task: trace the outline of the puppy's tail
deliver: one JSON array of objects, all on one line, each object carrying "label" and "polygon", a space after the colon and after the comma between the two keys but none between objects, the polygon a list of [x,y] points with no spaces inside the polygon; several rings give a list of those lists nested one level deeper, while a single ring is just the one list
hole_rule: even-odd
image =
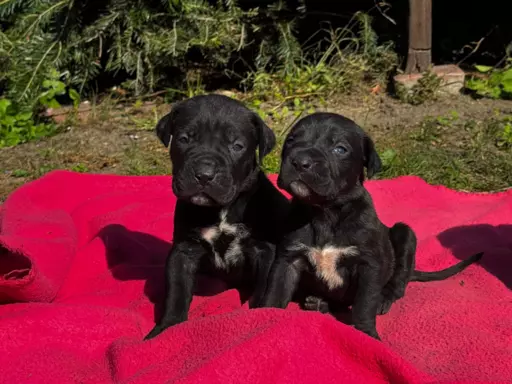
[{"label": "puppy's tail", "polygon": [[430,272],[426,272],[414,270],[410,281],[423,282],[436,281],[443,280],[452,276],[462,271],[470,265],[481,259],[484,253],[480,252],[452,266],[447,268],[440,271]]}]

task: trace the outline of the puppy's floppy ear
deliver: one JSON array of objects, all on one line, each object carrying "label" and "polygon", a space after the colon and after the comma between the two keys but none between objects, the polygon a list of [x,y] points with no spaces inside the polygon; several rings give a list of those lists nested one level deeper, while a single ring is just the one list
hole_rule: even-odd
[{"label": "puppy's floppy ear", "polygon": [[276,144],[276,138],[274,133],[255,112],[253,115],[253,125],[256,127],[258,140],[259,159],[259,163],[262,164],[264,157],[270,153]]},{"label": "puppy's floppy ear", "polygon": [[382,163],[380,158],[377,152],[376,152],[374,144],[372,140],[369,136],[365,135],[363,140],[364,142],[363,146],[364,154],[364,165],[367,169],[367,174],[368,178],[372,178],[376,173],[380,172],[382,167]]},{"label": "puppy's floppy ear", "polygon": [[156,126],[156,133],[159,138],[163,144],[167,147],[169,146],[173,132],[174,127],[176,118],[178,114],[179,109],[183,102],[176,102],[172,107],[171,112],[166,115],[159,120]]},{"label": "puppy's floppy ear", "polygon": [[164,145],[166,147],[168,147],[171,139],[173,129],[172,128],[172,112],[170,112],[159,120],[156,126],[156,133],[160,140]]}]

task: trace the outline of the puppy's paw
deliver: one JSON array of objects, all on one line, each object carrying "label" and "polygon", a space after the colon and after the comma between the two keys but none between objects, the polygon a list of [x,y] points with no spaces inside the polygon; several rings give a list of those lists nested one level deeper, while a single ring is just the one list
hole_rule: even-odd
[{"label": "puppy's paw", "polygon": [[143,340],[146,341],[154,338],[164,331],[167,327],[163,327],[159,325],[156,325],[144,338]]},{"label": "puppy's paw", "polygon": [[378,331],[370,331],[372,332],[367,332],[368,335],[375,339],[379,341],[382,341],[380,337],[377,332]]},{"label": "puppy's paw", "polygon": [[324,314],[329,312],[329,306],[328,302],[318,297],[312,296],[308,296],[305,300],[304,305],[304,309],[306,310],[313,311],[317,311]]},{"label": "puppy's paw", "polygon": [[262,308],[263,306],[262,304],[263,300],[264,299],[260,298],[251,297],[248,301],[248,305],[249,309],[253,309]]},{"label": "puppy's paw", "polygon": [[368,328],[364,328],[356,326],[354,326],[354,328],[362,332],[375,339],[379,341],[381,341],[381,339],[377,332],[378,331],[374,328],[372,329]]},{"label": "puppy's paw", "polygon": [[394,302],[394,300],[390,299],[383,299],[379,306],[377,310],[377,314],[379,315],[383,315],[388,313],[391,307]]}]

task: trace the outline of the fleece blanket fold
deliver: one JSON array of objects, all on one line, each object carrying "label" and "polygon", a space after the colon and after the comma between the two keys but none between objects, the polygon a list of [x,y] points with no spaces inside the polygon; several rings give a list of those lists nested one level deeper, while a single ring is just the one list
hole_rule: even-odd
[{"label": "fleece blanket fold", "polygon": [[268,309],[248,310],[235,290],[226,290],[222,282],[202,277],[200,284],[209,287],[211,293],[194,296],[188,322],[172,327],[157,338],[146,342],[142,340],[160,315],[164,291],[164,261],[172,241],[174,200],[170,176],[130,177],[103,175],[89,175],[57,171],[22,187],[11,195],[0,209],[0,383],[285,383],[512,383],[512,191],[493,194],[467,194],[429,185],[415,176],[366,183],[381,219],[387,226],[401,220],[412,226],[418,235],[417,269],[429,271],[444,268],[477,252],[485,252],[483,259],[456,276],[440,282],[410,283],[405,298],[395,304],[387,315],[377,317],[377,327],[383,341],[378,342],[327,315],[302,311],[293,303],[286,310]]}]

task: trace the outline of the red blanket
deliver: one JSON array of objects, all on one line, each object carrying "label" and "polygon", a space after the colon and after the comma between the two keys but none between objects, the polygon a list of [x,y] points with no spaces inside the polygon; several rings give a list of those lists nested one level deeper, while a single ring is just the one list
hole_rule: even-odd
[{"label": "red blanket", "polygon": [[411,283],[404,298],[394,305],[388,315],[378,317],[378,330],[383,340],[382,344],[325,315],[300,311],[294,304],[286,310],[248,310],[234,290],[223,291],[221,282],[202,280],[218,292],[207,296],[194,296],[189,321],[170,329],[154,340],[143,342],[143,337],[152,327],[159,312],[164,288],[163,265],[172,236],[174,202],[169,177],[132,177],[84,175],[67,172],[55,172],[15,191],[0,209],[0,383],[223,383],[370,383],[512,382],[512,191],[496,194],[466,194],[428,185],[414,176],[367,183],[381,218],[388,226],[398,220],[408,222],[419,236],[417,268],[431,271],[448,266],[478,251],[486,251],[483,259],[457,276],[441,282]]}]

